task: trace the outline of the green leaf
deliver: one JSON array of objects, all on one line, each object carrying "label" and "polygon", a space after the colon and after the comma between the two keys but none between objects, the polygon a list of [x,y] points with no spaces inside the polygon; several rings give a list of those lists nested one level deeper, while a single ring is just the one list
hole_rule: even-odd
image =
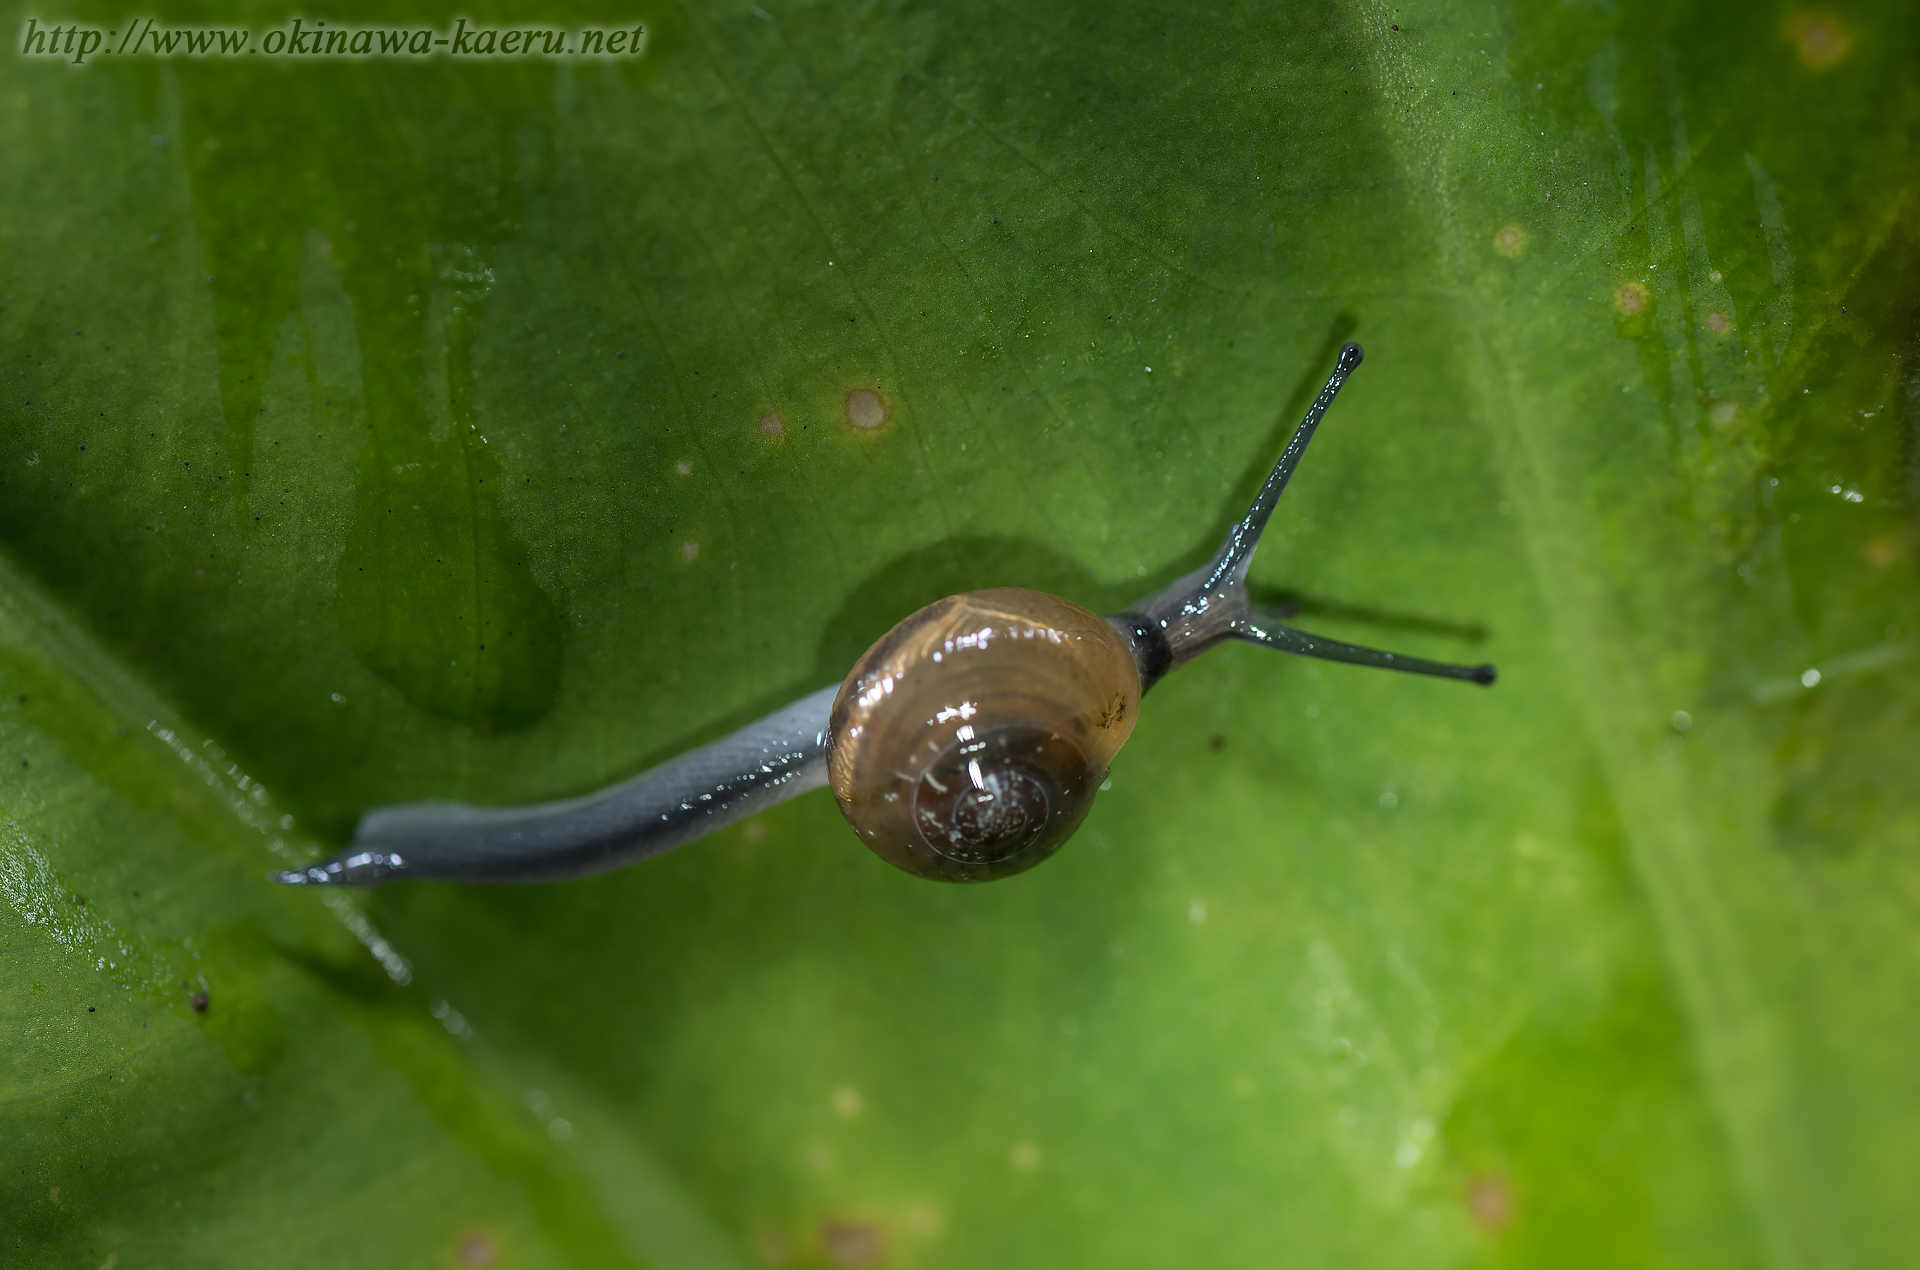
[{"label": "green leaf", "polygon": [[[1126,1266],[1412,1265],[1883,1266],[1913,1259],[1920,834],[1914,448],[1920,435],[1914,166],[1920,20],[1893,3],[1820,10],[1525,2],[1491,7],[771,7],[551,12],[558,24],[649,27],[637,59],[32,56],[10,43],[0,125],[0,791],[0,1249],[17,1265]],[[1490,691],[1227,647],[1158,686],[1082,834],[1043,869],[983,888],[941,887],[890,871],[816,792],[667,858],[569,885],[493,889],[419,884],[333,897],[272,887],[267,871],[339,846],[365,807],[432,796],[515,803],[594,790],[837,680],[872,639],[920,604],[970,586],[1034,585],[1110,613],[1204,560],[1258,483],[1345,338],[1369,350],[1283,500],[1252,580],[1326,635],[1502,669]],[[178,9],[168,19],[277,26],[282,12]]]}]

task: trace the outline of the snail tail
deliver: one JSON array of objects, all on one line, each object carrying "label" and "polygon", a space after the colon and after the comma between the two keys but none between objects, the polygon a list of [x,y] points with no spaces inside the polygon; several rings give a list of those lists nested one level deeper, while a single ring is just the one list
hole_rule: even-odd
[{"label": "snail tail", "polygon": [[365,886],[406,879],[440,879],[493,884],[561,880],[600,873],[685,845],[764,808],[826,784],[825,741],[838,684],[820,690],[728,736],[594,794],[526,807],[485,807],[443,800],[372,809],[362,817],[353,842],[335,855],[307,867],[273,874],[273,880],[293,886]]}]

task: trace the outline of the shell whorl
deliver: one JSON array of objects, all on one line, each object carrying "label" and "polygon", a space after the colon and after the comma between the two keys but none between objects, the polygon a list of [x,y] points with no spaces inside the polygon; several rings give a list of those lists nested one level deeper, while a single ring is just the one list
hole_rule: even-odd
[{"label": "shell whorl", "polygon": [[873,851],[909,872],[946,881],[988,880],[1025,870],[1054,852],[1078,826],[1137,717],[1141,685],[1127,642],[1105,619],[1064,599],[1028,589],[997,588],[950,596],[908,616],[871,647],[845,679],[834,704],[827,748],[829,783],[848,822]]}]

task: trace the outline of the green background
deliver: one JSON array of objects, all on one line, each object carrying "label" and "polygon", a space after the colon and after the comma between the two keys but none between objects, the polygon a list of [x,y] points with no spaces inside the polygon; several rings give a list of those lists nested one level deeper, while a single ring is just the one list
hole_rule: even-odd
[{"label": "green background", "polygon": [[[1902,3],[1791,7],[1439,0],[1428,5],[788,5],[552,12],[552,22],[649,24],[637,62],[36,59],[0,55],[0,1261],[25,1266],[1897,1266],[1920,1254],[1912,1169],[1920,1133],[1920,690],[1914,506],[1920,462],[1920,243],[1914,219],[1920,18]],[[1347,337],[1369,352],[1281,503],[1253,583],[1301,602],[1308,630],[1502,669],[1491,691],[1227,647],[1158,686],[1083,832],[1043,869],[982,888],[941,887],[894,872],[862,849],[820,792],[657,862],[571,884],[490,890],[418,883],[347,898],[270,887],[265,872],[340,846],[363,807],[436,795],[506,803],[590,791],[838,679],[869,641],[918,604],[973,585],[1034,585],[1111,612],[1209,555]],[[170,5],[164,19],[273,25],[289,12]],[[848,427],[846,394],[866,387],[888,406],[881,430]],[[127,19],[90,2],[40,21]]]}]

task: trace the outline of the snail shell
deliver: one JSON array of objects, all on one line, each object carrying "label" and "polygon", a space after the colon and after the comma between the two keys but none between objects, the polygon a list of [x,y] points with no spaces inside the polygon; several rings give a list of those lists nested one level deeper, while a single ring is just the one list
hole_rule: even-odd
[{"label": "snail shell", "polygon": [[845,679],[834,702],[827,745],[828,780],[845,817],[866,844],[885,860],[920,876],[953,881],[984,881],[1023,871],[1051,855],[1075,831],[1137,718],[1142,687],[1126,638],[1102,617],[1058,596],[1017,588],[995,588],[947,597],[908,616],[871,647]]}]

